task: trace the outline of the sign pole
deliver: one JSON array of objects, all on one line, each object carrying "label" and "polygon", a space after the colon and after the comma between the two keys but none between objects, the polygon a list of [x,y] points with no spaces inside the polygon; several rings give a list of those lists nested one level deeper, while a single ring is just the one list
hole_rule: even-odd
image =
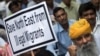
[{"label": "sign pole", "polygon": [[31,49],[31,55],[34,56],[35,56],[33,51]]}]

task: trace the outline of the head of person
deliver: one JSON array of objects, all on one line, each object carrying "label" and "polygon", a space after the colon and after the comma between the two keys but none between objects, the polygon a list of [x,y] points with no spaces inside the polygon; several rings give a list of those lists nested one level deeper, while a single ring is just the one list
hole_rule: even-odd
[{"label": "head of person", "polygon": [[78,10],[79,13],[79,17],[82,18],[88,19],[86,20],[89,21],[90,24],[93,29],[96,23],[96,10],[94,6],[90,3],[84,3],[86,4],[81,4],[79,8],[79,12]]},{"label": "head of person", "polygon": [[53,0],[43,0],[46,1],[48,7],[49,6],[53,5]]},{"label": "head of person", "polygon": [[61,0],[68,6],[70,6],[71,2],[71,0]]},{"label": "head of person", "polygon": [[62,25],[67,24],[65,23],[69,23],[67,22],[68,18],[67,20],[67,14],[64,9],[60,7],[56,7],[53,11],[53,15],[54,15],[56,21],[60,23]]},{"label": "head of person", "polygon": [[90,25],[86,19],[80,19],[80,20],[71,25],[69,31],[69,36],[70,36],[74,43],[78,48],[76,54],[77,52],[77,56],[97,56],[98,54],[97,53],[97,49],[94,39],[93,35],[91,33],[91,29]]},{"label": "head of person", "polygon": [[100,0],[91,0],[92,4],[98,9],[100,8]]},{"label": "head of person", "polygon": [[21,8],[21,2],[16,0],[17,1],[12,1],[9,5],[9,7],[8,7],[11,12],[14,13],[20,10],[21,10],[22,6]]}]

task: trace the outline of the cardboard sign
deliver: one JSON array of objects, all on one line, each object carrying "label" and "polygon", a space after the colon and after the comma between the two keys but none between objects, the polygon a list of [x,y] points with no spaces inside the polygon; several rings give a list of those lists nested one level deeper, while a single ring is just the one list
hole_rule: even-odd
[{"label": "cardboard sign", "polygon": [[14,55],[18,55],[25,52],[35,49],[42,47],[55,42],[57,41],[56,37],[53,30],[51,20],[49,14],[47,10],[47,7],[45,2],[43,2],[41,3],[36,5],[32,7],[27,8],[16,13],[4,19],[5,25],[7,32],[9,42],[11,46],[12,51]]}]

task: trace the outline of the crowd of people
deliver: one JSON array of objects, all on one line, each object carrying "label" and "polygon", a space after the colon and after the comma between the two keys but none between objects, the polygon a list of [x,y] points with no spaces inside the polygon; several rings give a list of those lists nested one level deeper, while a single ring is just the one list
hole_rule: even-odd
[{"label": "crowd of people", "polygon": [[56,43],[48,45],[44,47],[34,50],[32,50],[34,54],[35,55],[31,55],[31,52],[27,52],[19,55],[17,56],[100,56],[100,27],[100,0],[0,0],[0,56],[12,56],[8,53],[12,53],[11,52],[7,50],[9,43],[7,39],[6,30],[4,26],[3,18],[4,20],[4,18],[13,14],[19,11],[24,9],[35,5],[43,1],[45,1],[46,2],[50,17],[52,22],[53,28],[58,40]]}]

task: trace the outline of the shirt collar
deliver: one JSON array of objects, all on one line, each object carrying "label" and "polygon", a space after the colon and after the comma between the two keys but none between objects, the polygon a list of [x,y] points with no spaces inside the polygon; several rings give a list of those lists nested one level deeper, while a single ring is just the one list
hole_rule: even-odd
[{"label": "shirt collar", "polygon": [[[62,26],[58,23],[57,24],[59,33],[60,32],[61,32],[65,31]],[[72,23],[72,22],[68,20],[69,27]]]},{"label": "shirt collar", "polygon": [[94,28],[92,33],[95,33],[98,26],[99,24],[100,26],[100,21],[96,16],[96,24]]},{"label": "shirt collar", "polygon": [[64,31],[63,27],[58,23],[57,24],[59,33],[60,32]]}]

